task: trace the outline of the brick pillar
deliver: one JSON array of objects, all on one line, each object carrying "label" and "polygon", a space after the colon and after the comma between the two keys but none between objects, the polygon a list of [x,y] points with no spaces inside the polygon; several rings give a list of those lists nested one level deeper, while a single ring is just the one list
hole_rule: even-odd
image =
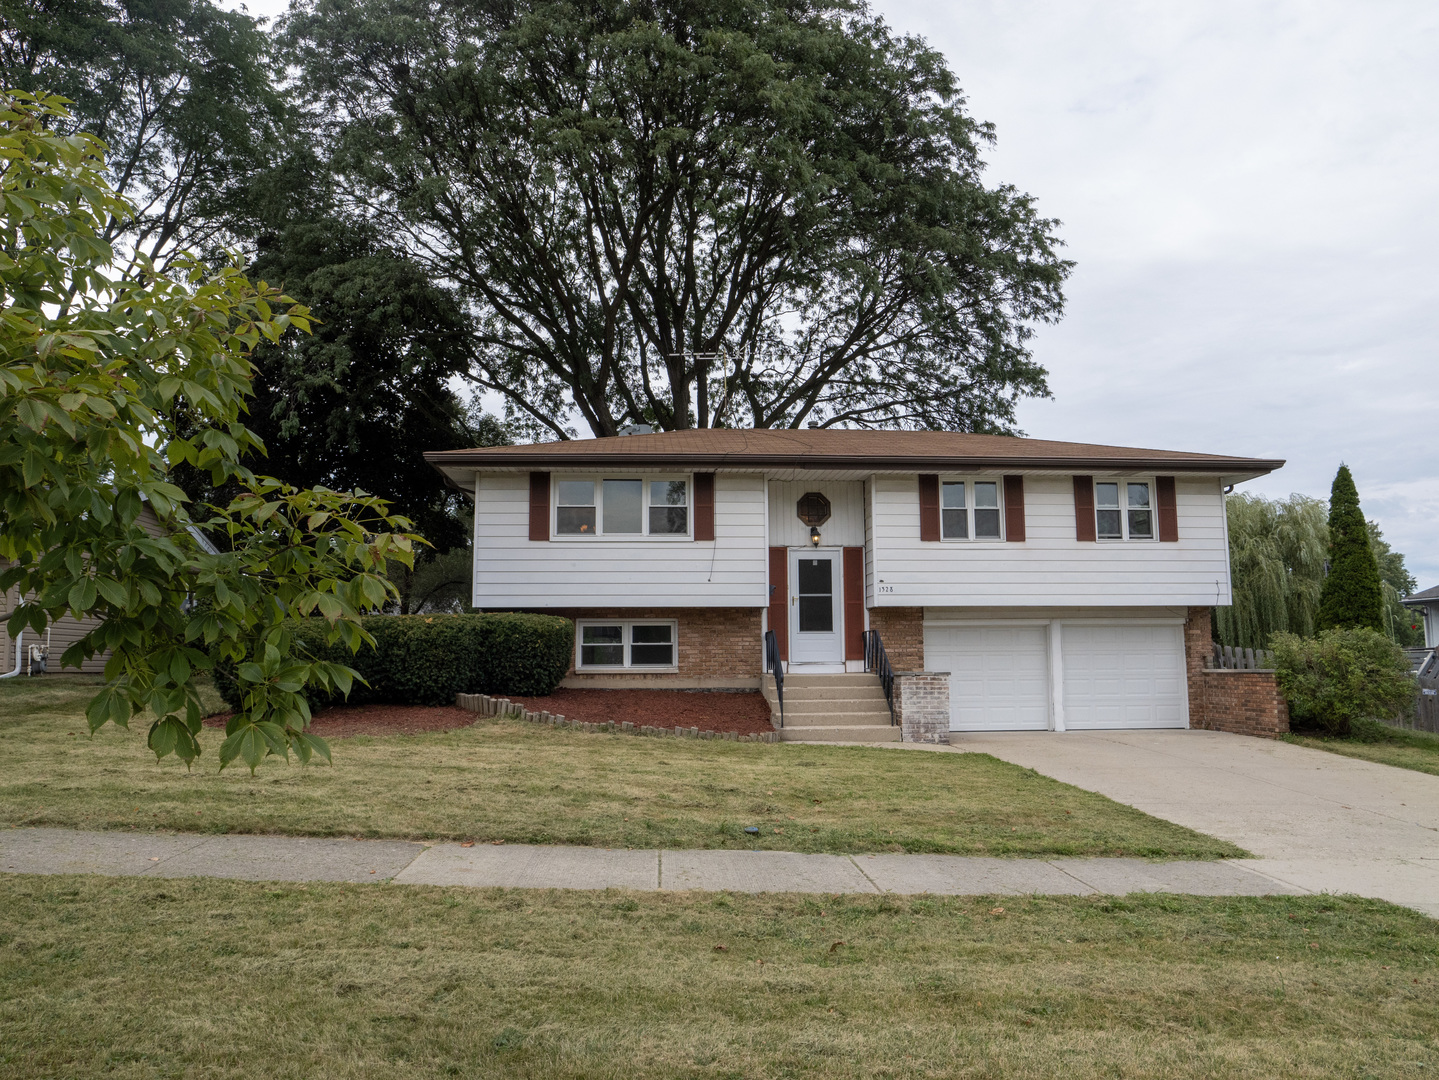
[{"label": "brick pillar", "polygon": [[1212,656],[1213,646],[1211,623],[1211,609],[1207,607],[1189,607],[1184,629],[1184,635],[1189,706],[1189,724],[1191,728],[1205,728],[1209,726],[1205,681],[1203,675],[1208,658]]},{"label": "brick pillar", "polygon": [[923,638],[923,607],[876,607],[869,609],[870,629],[879,632],[892,668],[896,670],[908,670],[919,671],[925,668]]},{"label": "brick pillar", "polygon": [[901,728],[901,741],[924,743],[948,743],[950,713],[949,672],[933,672],[907,671],[896,673],[893,687],[895,716]]}]

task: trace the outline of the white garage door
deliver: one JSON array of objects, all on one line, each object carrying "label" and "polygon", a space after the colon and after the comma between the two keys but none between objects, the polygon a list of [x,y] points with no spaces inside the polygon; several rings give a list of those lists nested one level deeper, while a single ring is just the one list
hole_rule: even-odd
[{"label": "white garage door", "polygon": [[1065,623],[1062,632],[1065,724],[1068,729],[1187,727],[1186,676],[1182,626],[1113,625],[1077,625]]},{"label": "white garage door", "polygon": [[925,666],[930,671],[950,671],[951,730],[1001,730],[1044,729],[1048,728],[1048,669],[1045,627],[957,627],[925,626]]}]

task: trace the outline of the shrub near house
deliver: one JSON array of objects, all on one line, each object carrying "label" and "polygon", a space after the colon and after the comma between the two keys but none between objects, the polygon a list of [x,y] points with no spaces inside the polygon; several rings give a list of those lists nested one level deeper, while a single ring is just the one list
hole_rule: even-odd
[{"label": "shrub near house", "polygon": [[[344,663],[359,672],[365,683],[356,682],[346,701],[351,704],[453,705],[457,693],[544,695],[552,691],[569,668],[574,628],[569,620],[553,616],[524,614],[484,614],[480,615],[448,615],[368,616],[361,621],[376,643],[352,655],[343,645],[326,643],[324,621],[317,619],[295,632],[296,646],[317,659]],[[216,670],[216,686],[231,706],[239,708],[236,684],[230,669]],[[340,697],[307,691],[312,708],[337,703]]]}]

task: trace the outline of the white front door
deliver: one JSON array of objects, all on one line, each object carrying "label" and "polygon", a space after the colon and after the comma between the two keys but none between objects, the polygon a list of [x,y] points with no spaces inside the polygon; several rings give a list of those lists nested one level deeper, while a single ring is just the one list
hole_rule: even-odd
[{"label": "white front door", "polygon": [[842,666],[844,662],[843,644],[842,549],[791,549],[789,571],[790,593],[790,631],[789,664],[836,664]]}]

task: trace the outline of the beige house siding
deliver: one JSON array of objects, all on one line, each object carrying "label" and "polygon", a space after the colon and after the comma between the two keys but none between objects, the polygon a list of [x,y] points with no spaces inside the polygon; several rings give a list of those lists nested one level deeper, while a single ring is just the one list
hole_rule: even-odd
[{"label": "beige house siding", "polygon": [[[49,672],[61,671],[60,658],[68,647],[83,637],[98,625],[100,620],[95,618],[77,619],[67,615],[53,622],[49,628],[50,661],[48,667]],[[6,627],[10,615],[21,600],[20,588],[14,587],[6,592],[0,605],[0,675],[14,670],[16,657],[16,640],[10,636]],[[158,537],[165,534],[166,530],[149,505],[144,505],[138,520],[142,528],[151,536]],[[110,656],[108,650],[83,663],[78,670],[84,673],[101,674]],[[28,666],[28,645],[45,640],[45,635],[36,636],[33,630],[26,630],[23,635],[26,655],[25,662]],[[8,563],[0,559],[0,569],[7,567]],[[74,672],[76,668],[65,668],[64,671]]]}]

